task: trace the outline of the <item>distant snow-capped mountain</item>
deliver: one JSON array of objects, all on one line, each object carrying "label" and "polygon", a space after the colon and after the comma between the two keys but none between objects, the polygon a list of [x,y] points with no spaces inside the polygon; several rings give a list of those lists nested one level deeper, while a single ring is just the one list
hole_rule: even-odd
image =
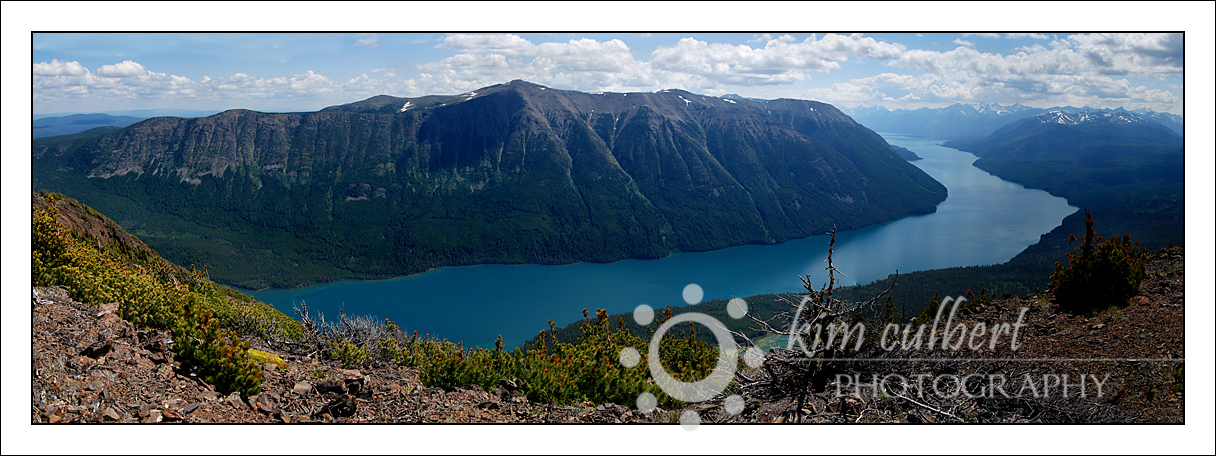
[{"label": "distant snow-capped mountain", "polygon": [[1077,125],[1087,123],[1106,123],[1119,125],[1134,124],[1150,124],[1155,122],[1142,116],[1125,111],[1115,111],[1111,112],[1087,110],[1076,112],[1070,112],[1062,109],[1053,111],[1034,117],[1042,123],[1057,123],[1067,125]]},{"label": "distant snow-capped mountain", "polygon": [[876,131],[907,134],[948,139],[980,139],[1013,122],[1051,112],[1076,113],[1088,112],[1092,116],[1101,113],[1129,113],[1160,123],[1179,135],[1183,135],[1183,117],[1172,114],[1155,112],[1145,109],[1130,111],[1121,108],[1109,109],[1078,108],[1074,107],[1033,108],[1018,104],[1002,105],[995,103],[961,103],[939,108],[922,108],[914,110],[897,109],[891,110],[881,106],[860,107],[852,110],[851,115],[857,122]]}]

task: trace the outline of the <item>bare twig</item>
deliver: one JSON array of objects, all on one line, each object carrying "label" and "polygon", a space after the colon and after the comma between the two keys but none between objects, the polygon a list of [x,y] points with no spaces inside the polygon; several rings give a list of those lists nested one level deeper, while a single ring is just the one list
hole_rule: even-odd
[{"label": "bare twig", "polygon": [[950,417],[960,422],[966,421],[957,416],[922,403],[917,401],[910,398],[905,395],[900,394],[895,396],[913,404],[928,410]]}]

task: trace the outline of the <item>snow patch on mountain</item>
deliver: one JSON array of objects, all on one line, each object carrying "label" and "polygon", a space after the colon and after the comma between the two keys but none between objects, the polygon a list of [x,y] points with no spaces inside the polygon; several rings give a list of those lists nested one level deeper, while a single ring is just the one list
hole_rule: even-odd
[{"label": "snow patch on mountain", "polygon": [[1153,121],[1138,115],[1123,111],[1104,112],[1087,110],[1074,112],[1055,110],[1035,117],[1042,123],[1056,123],[1064,125],[1076,125],[1084,123],[1105,123],[1118,125],[1141,124],[1153,123]]}]

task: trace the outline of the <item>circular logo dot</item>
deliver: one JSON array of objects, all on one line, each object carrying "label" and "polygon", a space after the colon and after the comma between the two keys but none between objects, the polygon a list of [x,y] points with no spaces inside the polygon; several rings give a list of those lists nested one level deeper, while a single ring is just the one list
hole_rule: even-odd
[{"label": "circular logo dot", "polygon": [[645,413],[649,413],[655,409],[657,405],[657,398],[652,394],[648,392],[644,392],[638,396],[636,403],[639,410]]},{"label": "circular logo dot", "polygon": [[638,365],[640,361],[640,354],[637,349],[631,347],[627,347],[621,350],[619,357],[621,364],[627,368],[632,368]]},{"label": "circular logo dot", "polygon": [[754,368],[758,368],[763,363],[764,357],[764,353],[755,347],[749,347],[744,354],[744,361],[747,366]]},{"label": "circular logo dot", "polygon": [[654,310],[649,306],[645,304],[641,304],[636,307],[633,313],[633,316],[636,323],[643,326],[650,324],[654,319]]},{"label": "circular logo dot", "polygon": [[696,284],[688,284],[683,290],[683,300],[690,305],[699,303],[704,298],[704,293],[701,287]]},{"label": "circular logo dot", "polygon": [[683,410],[679,419],[681,426],[685,429],[691,431],[696,429],[700,425],[701,417],[695,410]]},{"label": "circular logo dot", "polygon": [[739,395],[732,395],[726,398],[724,402],[724,409],[731,415],[739,415],[743,411],[745,403],[743,398]]},{"label": "circular logo dot", "polygon": [[730,317],[736,319],[741,319],[746,315],[748,308],[747,302],[739,298],[732,298],[727,304],[727,312]]}]

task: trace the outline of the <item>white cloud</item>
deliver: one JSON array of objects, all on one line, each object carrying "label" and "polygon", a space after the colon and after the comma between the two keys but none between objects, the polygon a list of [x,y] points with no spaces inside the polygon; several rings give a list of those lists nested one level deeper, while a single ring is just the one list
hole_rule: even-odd
[{"label": "white cloud", "polygon": [[1001,38],[1003,34],[1006,39],[1018,39],[1029,38],[1041,40],[1050,39],[1046,35],[1038,33],[1003,33],[1005,34],[997,33],[963,33],[963,36],[978,36],[983,38],[996,39]]},{"label": "white cloud", "polygon": [[[54,60],[33,64],[35,102],[41,104],[55,102],[66,105],[83,100],[113,102],[159,98],[159,104],[187,100],[263,100],[268,103],[289,100],[314,100],[320,106],[342,103],[380,94],[406,96],[461,93],[519,78],[552,87],[588,91],[650,91],[673,87],[711,95],[731,92],[748,94],[736,87],[787,86],[773,92],[773,97],[805,97],[841,104],[889,104],[893,107],[975,101],[1032,104],[1105,106],[1116,102],[1132,109],[1139,106],[1161,111],[1179,112],[1182,62],[1182,36],[1157,34],[1075,35],[1044,42],[1033,42],[1008,53],[985,53],[972,48],[972,42],[958,38],[959,47],[946,51],[907,49],[903,44],[879,41],[867,36],[830,34],[799,39],[790,36],[752,35],[751,45],[736,45],[685,38],[670,45],[657,47],[646,60],[640,60],[623,40],[575,39],[563,42],[537,42],[512,34],[454,34],[440,38],[436,47],[458,51],[447,58],[411,65],[407,68],[377,68],[339,82],[312,71],[289,76],[262,78],[243,73],[199,80],[155,72],[132,60],[101,66],[92,73],[78,62]],[[786,87],[864,60],[887,65],[889,72],[793,93]],[[1005,37],[1047,41],[1046,35],[1005,33]],[[1178,82],[1171,93],[1164,82]],[[1162,85],[1143,85],[1145,80],[1158,81]]]},{"label": "white cloud", "polygon": [[81,76],[89,73],[88,69],[76,61],[66,62],[60,61],[53,58],[51,62],[34,63],[32,69],[35,76]]},{"label": "white cloud", "polygon": [[427,93],[457,93],[515,79],[523,79],[542,84],[587,91],[652,90],[659,86],[648,63],[636,61],[626,43],[616,39],[603,42],[587,38],[560,42],[548,42],[537,44],[515,35],[467,35],[459,34],[446,36],[439,47],[466,51],[454,56],[415,66],[421,73],[416,80],[410,80]]},{"label": "white cloud", "polygon": [[1046,40],[1050,38],[1043,34],[1037,33],[1006,33],[1005,36],[1006,39],[1017,39],[1030,38],[1038,40]]},{"label": "white cloud", "polygon": [[129,59],[118,64],[106,65],[101,66],[97,71],[98,76],[117,78],[123,78],[136,77],[147,74],[146,68],[142,65]]},{"label": "white cloud", "polygon": [[806,96],[832,103],[839,103],[852,106],[882,104],[892,108],[913,108],[930,105],[977,102],[1018,103],[1042,107],[1059,106],[1124,107],[1130,109],[1144,107],[1159,111],[1176,111],[1181,108],[1182,99],[1169,92],[1135,85],[1126,80],[1093,73],[1079,74],[1033,74],[1025,75],[1009,74],[993,76],[967,72],[947,72],[916,75],[889,73],[855,79],[826,88],[807,91]]},{"label": "white cloud", "polygon": [[1182,73],[1184,59],[1183,46],[1183,38],[1181,34],[1089,34],[1087,35],[1072,35],[1067,38],[1077,53],[1082,54],[1097,66],[1104,67],[1105,71],[1119,74],[1138,73]]},{"label": "white cloud", "polygon": [[445,37],[437,47],[472,53],[495,53],[509,55],[533,54],[535,50],[535,45],[529,41],[516,35],[506,34],[473,35],[465,34],[453,34]]},{"label": "white cloud", "polygon": [[820,39],[813,37],[800,41],[787,35],[776,38],[764,34],[754,38],[766,40],[763,48],[712,43],[686,38],[669,47],[660,46],[652,53],[648,62],[637,60],[627,45],[619,40],[600,41],[586,38],[561,42],[534,43],[520,36],[508,34],[453,34],[445,37],[437,47],[462,51],[455,56],[416,66],[423,74],[416,80],[422,86],[461,91],[473,89],[485,82],[495,83],[517,78],[527,79],[538,83],[592,91],[648,90],[670,88],[721,90],[721,84],[750,85],[789,84],[810,78],[808,72],[824,72],[836,69],[851,57],[884,61],[897,57],[905,48],[858,35],[828,35]]},{"label": "white cloud", "polygon": [[962,46],[974,47],[974,43],[958,38],[960,39],[957,39],[953,40],[953,44],[959,45]]},{"label": "white cloud", "polygon": [[809,78],[808,72],[825,72],[840,68],[840,64],[851,57],[883,61],[895,58],[902,54],[905,48],[901,45],[882,42],[856,34],[847,36],[830,34],[818,40],[813,35],[800,42],[788,35],[768,40],[763,48],[700,41],[693,38],[684,38],[671,47],[660,47],[652,53],[650,64],[656,69],[700,76],[720,83],[742,85],[786,84]]},{"label": "white cloud", "polygon": [[373,33],[368,33],[364,34],[355,34],[360,37],[352,46],[363,46],[370,47],[374,48],[379,46],[378,36]]},{"label": "white cloud", "polygon": [[984,53],[965,47],[944,52],[924,50],[911,50],[891,62],[893,66],[930,72],[965,71],[995,76],[1017,74],[1074,74],[1089,72],[1112,75],[1141,75],[1182,73],[1183,56],[1181,50],[1181,36],[1143,36],[1135,37],[1124,35],[1109,36],[1075,35],[1052,43],[1053,48],[1049,49],[1037,44],[1022,48],[1020,52],[1007,55]]},{"label": "white cloud", "polygon": [[196,81],[186,77],[150,71],[141,64],[130,60],[99,67],[96,73],[90,73],[76,62],[53,62],[34,65],[34,98],[36,103],[69,103],[73,100],[120,104],[152,99],[165,103],[205,100],[233,100],[299,98],[322,98],[340,91],[341,86],[325,77],[312,71],[287,77],[261,78],[239,73],[229,77],[212,78],[208,76]]}]

